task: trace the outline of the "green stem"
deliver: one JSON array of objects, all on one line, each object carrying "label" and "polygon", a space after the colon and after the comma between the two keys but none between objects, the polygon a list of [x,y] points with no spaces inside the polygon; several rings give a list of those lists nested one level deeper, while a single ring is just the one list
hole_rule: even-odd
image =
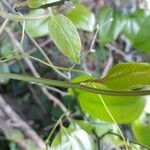
[{"label": "green stem", "polygon": [[49,15],[50,14],[46,14],[39,16],[28,16],[14,15],[10,13],[2,12],[0,12],[0,16],[6,19],[12,20],[15,21],[24,21],[35,20],[44,19],[48,17]]},{"label": "green stem", "polygon": [[[35,57],[31,56],[28,54],[22,54],[20,55],[18,54],[14,56],[11,56],[10,58],[6,58],[11,55],[10,54],[13,54],[16,50],[12,53],[10,53],[9,55],[1,57],[0,59],[0,63],[8,62],[15,59],[29,58],[42,64],[52,68],[52,65],[42,60]],[[54,66],[59,70],[67,71],[80,73],[86,75],[87,75],[86,72],[85,72],[81,70],[70,68],[61,67],[53,65]],[[7,59],[4,59],[5,58]]]},{"label": "green stem", "polygon": [[[105,133],[100,137],[99,136],[99,140],[101,140],[107,135],[111,135],[118,136],[121,140],[122,138],[119,134],[111,132],[112,131],[109,131]],[[146,150],[150,150],[150,147],[147,146],[143,144],[139,143],[138,142],[126,139],[126,141],[128,141],[130,143],[141,146],[142,147],[148,149]]]},{"label": "green stem", "polygon": [[47,138],[45,142],[47,143],[45,144],[49,144],[50,139],[56,129],[60,123],[62,119],[66,116],[68,112],[67,112],[63,114],[62,114],[58,120],[50,133]]},{"label": "green stem", "polygon": [[0,36],[4,30],[4,29],[6,26],[9,20],[10,19],[6,19],[3,23],[0,28]]},{"label": "green stem", "polygon": [[69,80],[68,76],[67,76],[58,70],[53,64],[48,57],[44,51],[32,37],[27,31],[26,33],[32,42],[40,52],[46,60],[51,66],[54,71],[64,78],[68,80]]},{"label": "green stem", "polygon": [[27,75],[23,75],[10,73],[0,73],[0,77],[2,77],[18,80],[22,81],[29,82],[37,84],[43,84],[51,86],[67,88],[70,88],[83,90],[94,93],[99,94],[105,95],[118,96],[139,96],[150,95],[150,90],[138,91],[115,91],[99,89],[92,88],[87,86],[82,86],[84,85],[69,82],[65,81],[51,80],[52,79],[39,78]]}]

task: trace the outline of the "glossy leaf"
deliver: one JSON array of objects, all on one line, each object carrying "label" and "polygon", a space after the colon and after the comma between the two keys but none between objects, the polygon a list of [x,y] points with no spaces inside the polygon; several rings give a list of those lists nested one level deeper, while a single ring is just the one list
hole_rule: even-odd
[{"label": "glossy leaf", "polygon": [[76,8],[69,9],[66,14],[66,15],[73,23],[78,29],[82,29],[86,31],[92,32],[94,30],[95,24],[95,17],[93,13],[85,6],[83,4],[79,4],[74,7]]},{"label": "glossy leaf", "polygon": [[[33,21],[28,21],[27,20],[26,25],[25,28],[26,26],[26,30],[29,34],[30,33],[31,36],[35,38],[44,36],[49,34],[48,27],[48,22],[49,18],[44,19],[36,20],[35,20],[33,24]],[[45,13],[44,10],[40,9],[36,10],[30,12],[32,13],[29,14],[37,16],[39,15],[43,15]]]},{"label": "glossy leaf", "polygon": [[59,132],[56,136],[52,143],[51,148],[51,150],[95,150],[95,147],[93,142],[91,138],[83,129],[79,128],[74,128],[70,127],[67,129],[63,127],[64,128],[61,128]]},{"label": "glossy leaf", "polygon": [[81,48],[81,43],[79,35],[76,29],[73,24],[69,19],[62,15],[57,15],[55,16],[51,16],[49,20],[49,32],[50,36],[60,51],[72,61],[76,63],[80,63],[80,58],[79,60]]},{"label": "glossy leaf", "polygon": [[104,45],[115,40],[121,32],[123,29],[126,21],[124,16],[119,12],[112,12],[114,11],[110,8],[106,7],[102,7],[100,10],[98,18],[98,24],[100,28],[99,33],[100,40],[100,44],[103,44]]},{"label": "glossy leaf", "polygon": [[[109,110],[112,115],[117,122],[118,123],[129,123],[137,119],[142,112],[145,106],[145,97],[135,97],[125,96],[127,97],[119,96],[111,96],[101,95],[101,96]],[[100,119],[106,121],[113,122],[111,118],[103,105],[103,104],[101,101],[101,99],[98,94],[91,93],[84,91],[80,90],[76,90],[76,94],[77,94],[80,105],[83,111],[87,113],[91,116],[95,118]],[[101,84],[97,83],[92,83],[97,87],[95,88],[106,89],[108,90],[108,88]],[[73,82],[78,82],[80,78],[79,76],[77,79],[73,80]],[[87,87],[88,86],[93,87],[92,85],[85,83]],[[84,77],[82,77],[81,82],[83,78]],[[88,78],[91,79],[91,77]]]},{"label": "glossy leaf", "polygon": [[149,78],[150,72],[150,64],[142,63],[125,63],[123,64],[119,64],[112,67],[108,73],[101,81],[101,83],[105,84],[108,87],[114,90],[126,90],[130,89],[143,88],[147,86],[150,86],[150,76]]}]

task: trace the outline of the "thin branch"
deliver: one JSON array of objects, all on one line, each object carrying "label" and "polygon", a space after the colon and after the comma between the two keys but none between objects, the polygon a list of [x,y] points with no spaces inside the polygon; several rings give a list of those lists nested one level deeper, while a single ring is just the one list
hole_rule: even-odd
[{"label": "thin branch", "polygon": [[26,124],[26,122],[22,120],[20,116],[15,112],[12,109],[5,101],[3,97],[0,94],[0,109],[5,113],[7,117],[9,117],[12,122],[17,124],[17,128],[21,130],[24,134],[25,135],[35,143],[39,148],[44,149],[46,146],[44,142],[37,134],[30,126]]},{"label": "thin branch", "polygon": [[[46,95],[49,100],[51,100],[57,105],[65,112],[68,110],[65,108],[65,107],[56,97],[49,93],[45,87],[41,87],[40,85],[40,88],[45,95]],[[40,76],[36,69],[35,68],[32,62],[29,58],[24,58],[24,59],[26,63],[30,69],[34,76],[40,78]],[[17,47],[19,46],[19,42],[17,41],[15,37],[8,28],[7,31],[7,32],[12,41]],[[22,54],[23,54],[25,53],[23,48],[21,46],[20,49],[19,49]]]},{"label": "thin branch", "polygon": [[0,77],[2,77],[18,80],[27,82],[37,84],[44,84],[50,86],[60,87],[67,88],[79,89],[89,92],[99,94],[105,95],[118,96],[143,96],[150,95],[150,90],[141,90],[125,91],[115,91],[111,90],[97,89],[86,86],[81,83],[73,83],[64,81],[54,80],[44,78],[34,77],[29,75],[25,75],[10,73],[4,73],[0,72]]},{"label": "thin branch", "polygon": [[107,61],[107,63],[103,71],[101,78],[105,77],[108,72],[112,66],[113,64],[114,58],[113,60],[112,54],[113,53],[109,52],[109,57]]},{"label": "thin branch", "polygon": [[[16,11],[29,10],[40,9],[40,8],[44,9],[50,7],[61,5],[63,5],[65,2],[65,0],[60,0],[55,2],[44,4],[37,8],[31,8],[28,6],[20,7],[16,7],[15,9]],[[26,5],[27,5],[27,4],[26,3]]]},{"label": "thin branch", "polygon": [[[61,72],[55,67],[46,54],[38,44],[31,36],[29,33],[25,32],[27,37],[29,38],[34,45],[41,53],[46,60],[52,67],[53,70],[61,76],[67,80],[70,80],[70,77],[67,76]],[[0,0],[3,4],[5,7],[6,5],[5,6],[6,2],[9,7],[6,7],[11,13],[19,15],[18,11],[17,13],[16,10],[12,9],[12,8],[8,2],[6,0],[4,3],[4,0]],[[49,15],[49,13],[46,13],[46,15]],[[21,22],[19,25],[22,26]],[[30,19],[28,17],[25,19]],[[22,16],[17,16],[20,17],[24,17]]]},{"label": "thin branch", "polygon": [[[105,133],[99,137],[99,140],[101,140],[107,135],[111,135],[118,136],[122,141],[122,136],[116,133],[114,133],[110,131],[109,131]],[[141,146],[142,147],[148,149],[146,150],[150,150],[150,147],[147,146],[141,143],[135,142],[137,141],[129,140],[126,138],[124,139],[130,143]]]},{"label": "thin branch", "polygon": [[6,19],[3,23],[0,28],[0,35],[1,35],[9,20],[10,19]]},{"label": "thin branch", "polygon": [[39,16],[28,16],[14,15],[10,13],[2,12],[0,12],[0,16],[6,19],[12,20],[15,21],[26,21],[33,20],[46,19],[49,15],[50,14],[46,14]]}]

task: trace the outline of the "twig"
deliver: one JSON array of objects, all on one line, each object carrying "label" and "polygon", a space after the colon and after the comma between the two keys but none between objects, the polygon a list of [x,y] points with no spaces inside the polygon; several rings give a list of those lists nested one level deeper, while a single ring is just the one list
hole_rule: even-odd
[{"label": "twig", "polygon": [[34,86],[28,85],[29,90],[30,90],[35,102],[41,109],[44,114],[48,114],[47,113],[45,109],[41,103],[40,99],[39,98],[36,94],[36,92],[34,88],[32,87]]},{"label": "twig", "polygon": [[[31,41],[34,45],[41,53],[48,63],[51,65],[53,70],[57,73],[64,78],[68,80],[70,80],[70,78],[61,72],[55,67],[46,54],[38,44],[31,36],[29,33],[25,32],[26,35]],[[17,15],[20,13],[17,12],[15,12],[17,11],[13,9],[8,2],[4,0],[0,0],[4,6],[12,13]],[[18,18],[18,19],[22,19],[20,18],[19,17],[23,17],[22,16],[18,16]],[[27,18],[23,18],[25,19],[29,19],[28,16]],[[20,26],[23,26],[21,25],[23,24],[19,23]],[[47,12],[46,15],[49,15]],[[10,7],[6,7],[7,5]]]},{"label": "twig", "polygon": [[0,28],[0,35],[1,35],[9,20],[10,19],[6,19],[3,23]]},{"label": "twig", "polygon": [[0,0],[0,1],[9,11],[10,12],[11,12],[15,14],[16,14],[15,10],[12,8],[6,0]]},{"label": "twig", "polygon": [[58,93],[62,95],[63,96],[69,95],[68,94],[68,93],[58,89],[59,88],[52,87],[45,85],[42,84],[41,86],[45,87],[47,89]]},{"label": "twig", "polygon": [[112,66],[113,64],[113,60],[114,60],[112,56],[112,54],[113,53],[109,52],[109,57],[107,61],[107,63],[103,71],[101,78],[105,77],[108,72]]},{"label": "twig", "polygon": [[[120,135],[116,133],[114,133],[110,131],[107,132],[100,136],[102,137],[99,137],[99,140],[102,140],[105,136],[110,134],[111,135],[118,136],[122,141],[122,139],[121,135]],[[135,144],[147,149],[148,150],[150,150],[150,147],[149,147],[145,145],[132,140],[128,140],[127,138],[124,139],[130,143]]]},{"label": "twig", "polygon": [[25,139],[24,137],[20,137],[18,140],[18,138],[16,139],[12,138],[15,133],[16,135],[16,131],[18,131],[17,129],[12,127],[10,123],[7,121],[10,121],[10,119],[8,119],[8,118],[0,108],[0,128],[3,132],[5,136],[6,137],[1,137],[0,135],[0,140],[4,140],[14,142],[18,144],[23,150],[27,150],[27,143],[29,139]]},{"label": "twig", "polygon": [[3,97],[0,94],[0,108],[5,114],[12,122],[17,124],[18,125],[17,128],[21,130],[24,134],[25,135],[30,139],[41,149],[47,148],[46,147],[46,146],[44,142],[31,127],[27,124],[26,123],[26,122],[22,120],[20,116],[15,112],[12,109],[5,101]]},{"label": "twig", "polygon": [[22,7],[18,7],[14,8],[17,10],[15,11],[21,11],[25,9],[25,10],[29,10],[38,9],[42,8],[42,9],[55,6],[61,5],[65,3],[65,0],[60,0],[55,2],[44,4],[37,8],[31,8],[27,6]]},{"label": "twig", "polygon": [[118,54],[122,56],[125,61],[128,62],[129,60],[127,58],[127,54],[118,48],[116,47],[112,44],[107,44],[106,47],[107,48],[111,51],[113,51],[113,50],[117,52]]},{"label": "twig", "polygon": [[[67,110],[65,107],[56,97],[49,93],[45,87],[41,87],[40,85],[40,88],[44,94],[45,94],[48,99],[53,101],[54,103],[55,104],[59,106],[65,113]],[[40,76],[36,69],[35,68],[32,62],[29,58],[24,58],[24,59],[26,63],[30,69],[34,76],[40,78]],[[15,37],[9,29],[6,30],[8,34],[11,39],[11,40],[14,44],[15,45],[18,47],[19,46],[19,42],[17,41]],[[20,51],[23,55],[24,54],[24,50],[21,46]]]},{"label": "twig", "polygon": [[55,67],[46,54],[43,50],[38,44],[30,35],[30,34],[26,32],[29,38],[35,46],[41,53],[49,64],[51,65],[53,70],[62,77],[66,79],[67,80],[71,79],[70,78],[61,72]]}]

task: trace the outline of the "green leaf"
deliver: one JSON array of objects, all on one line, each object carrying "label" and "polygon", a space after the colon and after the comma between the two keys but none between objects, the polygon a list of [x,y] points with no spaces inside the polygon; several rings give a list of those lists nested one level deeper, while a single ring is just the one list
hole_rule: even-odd
[{"label": "green leaf", "polygon": [[28,6],[31,8],[38,8],[42,5],[47,4],[49,4],[61,1],[62,0],[28,0],[27,3],[28,1]]},{"label": "green leaf", "polygon": [[102,7],[100,10],[99,15],[97,21],[98,19],[97,23],[99,26],[101,30],[99,31],[100,41],[101,44],[105,44],[109,42],[110,42],[110,40],[108,36],[107,36],[109,32],[111,25],[110,17],[111,19],[113,16],[113,12],[111,8],[104,6],[106,7]]},{"label": "green leaf", "polygon": [[49,20],[49,33],[52,39],[60,51],[72,61],[76,63],[80,63],[80,61],[79,56],[80,58],[81,44],[80,37],[76,29],[73,24],[69,19],[62,15],[54,15],[56,16],[51,16]]},{"label": "green leaf", "polygon": [[84,5],[83,4],[79,4],[74,7],[76,8],[69,9],[66,14],[66,15],[73,23],[78,29],[80,29],[91,32],[94,30],[95,24],[95,17],[93,13]]},{"label": "green leaf", "polygon": [[28,1],[28,6],[31,8],[36,8],[40,7],[43,3],[44,0],[28,0],[27,3]]},{"label": "green leaf", "polygon": [[[142,112],[145,106],[145,99],[142,97],[126,97],[106,96],[102,96],[103,99],[110,112],[114,118],[117,122],[118,123],[129,123],[137,119]],[[102,103],[101,100],[97,94],[90,93],[86,92],[81,92],[83,93],[78,93],[78,98],[82,109],[93,117],[99,119],[106,121],[113,122],[111,118],[108,114],[108,113]]]},{"label": "green leaf", "polygon": [[95,131],[98,137],[100,137],[107,132],[111,130],[113,130],[113,124],[111,123],[103,122],[98,120],[97,119],[95,123],[93,123],[93,124]]},{"label": "green leaf", "polygon": [[[137,119],[142,112],[145,106],[145,97],[140,97],[136,96],[134,97],[128,96],[124,97],[120,96],[111,96],[101,95],[101,96],[109,110],[112,115],[117,122],[118,123],[129,123]],[[81,90],[76,90],[76,94],[77,94],[80,105],[83,111],[87,113],[94,118],[100,119],[104,121],[106,121],[113,122],[111,118],[105,108],[98,94],[91,93]],[[99,83],[93,83],[96,87],[98,89],[108,89],[107,87]],[[85,83],[86,86],[93,87],[91,84]],[[78,79],[73,80],[73,82],[79,81],[80,77],[76,78]],[[82,77],[81,82],[83,78],[84,77]]]},{"label": "green leaf", "polygon": [[92,132],[92,124],[90,122],[82,120],[73,120],[70,125],[70,127],[79,127],[85,131],[89,134],[93,133]]},{"label": "green leaf", "polygon": [[113,12],[113,10],[112,9],[105,6],[106,7],[102,7],[100,10],[98,18],[98,24],[100,28],[99,33],[100,40],[99,40],[101,45],[102,44],[104,45],[115,40],[116,40],[116,39],[123,29],[126,21],[124,16],[119,12]]},{"label": "green leaf", "polygon": [[127,15],[126,24],[123,30],[123,33],[131,40],[133,47],[137,49],[142,51],[149,52],[150,45],[149,40],[150,36],[148,32],[147,31],[149,30],[150,22],[150,12],[149,12],[145,10],[140,10],[140,9],[136,11],[128,16]]},{"label": "green leaf", "polygon": [[130,14],[126,17],[126,23],[124,27],[123,32],[132,42],[133,44],[135,40],[135,38],[140,30],[140,29],[142,25],[145,20],[146,15],[144,10],[140,10],[140,9]]},{"label": "green leaf", "polygon": [[126,90],[139,88],[143,88],[147,86],[150,86],[150,64],[142,63],[122,63],[124,64],[119,64],[112,67],[112,68],[108,73],[103,79],[100,79],[100,82],[110,88],[114,90]]},{"label": "green leaf", "polygon": [[[9,69],[7,64],[5,63],[0,63],[0,72],[2,72],[9,73]],[[7,84],[9,80],[9,78],[1,77],[0,78],[0,84]]]},{"label": "green leaf", "polygon": [[148,16],[142,25],[139,32],[138,33],[135,38],[133,43],[133,47],[138,48],[136,49],[140,50],[147,52],[150,52],[150,45],[149,38],[150,40],[150,35],[148,31],[149,31],[150,23],[150,15],[149,18]]},{"label": "green leaf", "polygon": [[148,146],[149,146],[150,149],[150,140],[149,142],[150,136],[150,124],[148,123],[146,123],[149,122],[150,118],[150,115],[149,117],[147,121],[147,122],[144,122],[141,118],[142,117],[144,116],[142,116],[137,120],[132,123],[132,128],[135,138],[136,136],[137,141]]},{"label": "green leaf", "polygon": [[95,147],[93,142],[91,138],[83,129],[79,128],[70,127],[67,129],[63,127],[62,127],[59,132],[56,136],[52,143],[51,148],[51,150],[95,150]]},{"label": "green leaf", "polygon": [[[31,36],[35,38],[41,37],[49,34],[48,28],[48,24],[49,18],[44,19],[34,20],[34,22],[32,21],[27,21],[26,24],[25,28],[28,33],[30,33]],[[30,14],[34,16],[34,15],[37,16],[44,15],[45,11],[44,13],[44,10],[40,9],[32,11],[31,12]]]}]

